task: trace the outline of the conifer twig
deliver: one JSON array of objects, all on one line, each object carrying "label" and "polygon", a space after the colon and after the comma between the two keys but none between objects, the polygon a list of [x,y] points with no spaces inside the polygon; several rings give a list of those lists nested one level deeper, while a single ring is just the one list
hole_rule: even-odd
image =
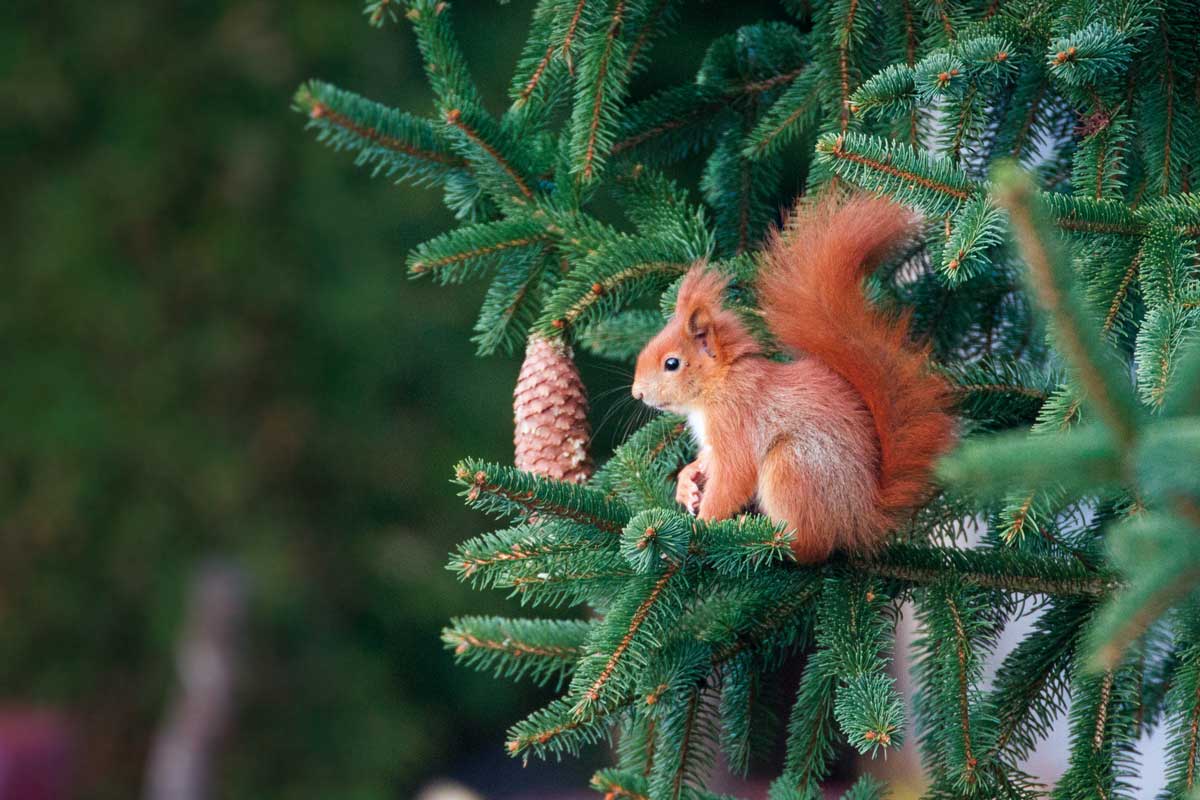
[{"label": "conifer twig", "polygon": [[574,75],[574,62],[571,50],[583,13],[586,4],[589,0],[578,0],[573,12],[564,36],[564,39],[561,46],[561,52],[571,74]]},{"label": "conifer twig", "polygon": [[542,58],[518,96],[516,103],[519,106],[527,103],[540,82],[548,67],[556,49],[553,43],[548,45]]},{"label": "conifer twig", "polygon": [[382,134],[377,130],[356,123],[348,117],[334,110],[324,103],[314,100],[309,111],[310,118],[314,120],[323,120],[386,149],[416,158],[455,167],[465,167],[467,163],[463,158],[428,150],[422,149],[396,138]]},{"label": "conifer twig", "polygon": [[847,560],[851,566],[869,575],[900,580],[913,585],[930,585],[952,574],[966,584],[981,588],[1008,591],[1024,594],[1105,597],[1120,587],[1121,583],[1111,575],[1086,570],[1078,564],[1048,557],[1020,554],[1015,563],[1025,568],[1027,572],[1011,572],[997,567],[1005,560],[1013,560],[1016,554],[993,550],[969,550],[911,545],[894,545],[872,557],[852,556]]},{"label": "conifer twig", "polygon": [[840,133],[844,134],[848,131],[851,109],[850,99],[851,95],[849,56],[852,32],[858,8],[858,0],[850,0],[844,23],[837,43],[838,57],[838,74],[840,91],[839,114]]},{"label": "conifer twig", "polygon": [[685,273],[690,264],[662,261],[653,261],[634,265],[600,279],[593,284],[592,291],[578,298],[553,324],[556,329],[563,329],[569,327],[593,305],[617,286],[632,279],[656,273]]},{"label": "conifer twig", "polygon": [[[469,487],[468,498],[475,502],[482,495],[489,495],[523,509],[530,514],[543,513],[591,526],[607,533],[620,534],[623,530],[623,523],[580,508],[557,503],[530,490],[522,491],[500,482],[489,479],[488,468],[494,469],[494,465],[477,465],[485,468],[470,469],[473,462],[462,462],[456,469],[454,478]],[[561,488],[586,493],[592,490],[569,486]],[[533,480],[530,476],[518,472],[518,480]]]},{"label": "conifer twig", "polygon": [[600,693],[616,669],[623,655],[630,645],[669,581],[675,576],[683,562],[674,562],[668,566],[645,599],[634,613],[624,635],[609,657],[602,671],[584,693],[584,700],[589,703],[595,703],[600,697]]},{"label": "conifer twig", "polygon": [[959,201],[966,201],[972,197],[972,192],[909,170],[902,169],[884,160],[872,158],[845,148],[845,136],[838,136],[830,147],[823,150],[836,160],[846,161],[898,178],[903,181],[920,186]]},{"label": "conifer twig", "polygon": [[1052,263],[1050,254],[1039,230],[1039,222],[1035,217],[1033,192],[1027,180],[1011,173],[1001,179],[1000,196],[1008,209],[1015,234],[1018,238],[1033,285],[1042,303],[1057,324],[1056,328],[1061,344],[1075,367],[1088,397],[1096,406],[1101,416],[1126,449],[1131,445],[1136,435],[1128,389],[1103,371],[1097,360],[1104,356],[1090,339],[1094,334],[1086,329],[1078,311],[1067,295],[1068,290],[1059,278],[1059,267]]},{"label": "conifer twig", "polygon": [[963,743],[963,751],[965,762],[965,775],[963,779],[968,784],[973,784],[977,781],[975,771],[977,761],[973,754],[969,700],[970,678],[968,670],[968,654],[969,642],[963,623],[962,617],[952,594],[947,594],[945,600],[954,626],[956,660],[958,665],[957,674],[957,682],[959,722]]},{"label": "conifer twig", "polygon": [[605,95],[604,90],[606,77],[609,71],[613,50],[620,34],[624,16],[625,0],[618,0],[605,35],[605,42],[596,73],[596,77],[593,88],[593,101],[588,129],[581,173],[583,180],[587,181],[593,179],[595,172],[595,162],[597,155],[597,141],[601,124],[602,111]]},{"label": "conifer twig", "polygon": [[1124,274],[1106,314],[1102,327],[1103,332],[1107,334],[1113,328],[1129,289],[1141,266],[1142,254],[1140,250],[1132,260],[1130,265]]},{"label": "conifer twig", "polygon": [[548,235],[533,235],[495,243],[426,261],[420,260],[413,261],[409,269],[412,275],[423,275],[442,267],[494,254],[505,250],[525,247],[549,240]]},{"label": "conifer twig", "polygon": [[646,18],[639,30],[638,35],[631,47],[627,59],[627,68],[631,70],[635,67],[638,57],[648,42],[650,37],[661,21],[667,10],[673,0],[658,0],[655,7]]},{"label": "conifer twig", "polygon": [[479,132],[475,130],[462,119],[462,111],[458,109],[450,109],[445,114],[445,121],[461,131],[475,145],[481,150],[505,172],[526,200],[533,200],[534,194],[518,171],[500,154],[492,144],[483,139]]}]

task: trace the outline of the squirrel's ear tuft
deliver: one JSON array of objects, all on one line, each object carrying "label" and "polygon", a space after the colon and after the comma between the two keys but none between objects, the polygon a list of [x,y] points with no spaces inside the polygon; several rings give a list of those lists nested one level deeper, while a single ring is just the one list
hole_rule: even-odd
[{"label": "squirrel's ear tuft", "polygon": [[717,270],[709,269],[702,261],[691,268],[680,284],[675,310],[675,318],[684,335],[695,342],[708,356],[724,361],[731,361],[743,356],[762,352],[757,342],[734,312],[723,307],[722,299],[730,278]]},{"label": "squirrel's ear tuft", "polygon": [[687,321],[697,309],[706,309],[711,320],[722,308],[722,296],[728,284],[728,278],[715,270],[708,269],[704,263],[698,263],[688,271],[680,285],[677,296],[676,315]]}]

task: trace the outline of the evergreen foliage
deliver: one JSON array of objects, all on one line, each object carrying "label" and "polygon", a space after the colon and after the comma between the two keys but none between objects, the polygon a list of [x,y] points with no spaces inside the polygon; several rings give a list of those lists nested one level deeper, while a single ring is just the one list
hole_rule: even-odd
[{"label": "evergreen foliage", "polygon": [[[634,434],[584,488],[467,460],[455,472],[472,506],[513,519],[515,526],[462,544],[449,567],[477,585],[509,589],[524,602],[591,606],[600,619],[586,623],[461,619],[445,635],[464,665],[569,684],[562,697],[513,726],[506,747],[516,757],[569,754],[618,732],[618,764],[592,781],[609,798],[701,798],[718,747],[735,770],[745,770],[774,714],[759,701],[789,654],[810,653],[786,724],[787,756],[773,799],[815,798],[840,745],[876,757],[917,736],[935,797],[1041,797],[1048,791],[1023,772],[1022,762],[1070,701],[1071,762],[1053,797],[1124,797],[1135,775],[1137,740],[1159,723],[1173,732],[1166,798],[1194,790],[1198,738],[1196,596],[1200,575],[1200,348],[1196,344],[1200,203],[1188,192],[1198,166],[1196,4],[1106,0],[925,3],[784,3],[793,19],[748,25],[710,42],[695,81],[639,99],[634,78],[682,8],[670,0],[541,0],[505,112],[493,116],[473,87],[444,2],[410,0],[405,15],[415,27],[439,110],[418,120],[313,82],[296,96],[321,138],[391,177],[441,185],[464,224],[414,251],[409,271],[450,282],[489,273],[493,282],[480,319],[481,352],[511,347],[528,335],[565,337],[601,357],[627,363],[670,310],[676,278],[700,258],[733,276],[731,300],[752,318],[754,254],[796,185],[811,193],[831,184],[885,194],[925,215],[927,236],[870,282],[880,302],[905,308],[960,393],[965,443],[942,467],[945,490],[877,555],[843,554],[819,568],[792,564],[788,532],[755,515],[701,524],[673,504],[673,474],[694,454],[681,419],[662,415]],[[900,603],[913,603],[922,633],[918,643],[916,717],[911,729],[887,668]],[[989,685],[981,667],[1007,623],[1033,611],[1039,616]],[[670,178],[677,161],[705,159],[696,195]],[[879,797],[882,788],[865,778],[846,797]],[[615,200],[626,220],[597,216],[600,200]],[[969,527],[983,530],[975,546],[963,537]]]}]

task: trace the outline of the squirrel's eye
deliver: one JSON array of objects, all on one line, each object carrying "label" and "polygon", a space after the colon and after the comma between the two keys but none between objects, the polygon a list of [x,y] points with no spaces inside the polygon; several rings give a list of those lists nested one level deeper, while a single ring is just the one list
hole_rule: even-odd
[{"label": "squirrel's eye", "polygon": [[670,371],[674,371],[678,369],[680,365],[679,359],[675,357],[670,357],[665,360],[664,365],[665,370]]}]

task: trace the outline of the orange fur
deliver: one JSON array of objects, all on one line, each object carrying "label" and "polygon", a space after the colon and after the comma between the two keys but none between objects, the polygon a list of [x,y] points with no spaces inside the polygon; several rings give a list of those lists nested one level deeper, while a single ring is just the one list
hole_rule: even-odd
[{"label": "orange fur", "polygon": [[799,207],[785,234],[776,236],[768,250],[759,284],[767,323],[778,339],[790,348],[819,359],[850,383],[862,398],[873,418],[880,447],[879,507],[891,524],[929,498],[934,461],[951,447],[955,439],[951,392],[945,380],[928,370],[928,348],[909,344],[907,315],[891,319],[872,308],[864,299],[860,284],[885,256],[911,235],[916,220],[901,207],[885,199],[857,196],[841,202],[831,197],[812,205]]},{"label": "orange fur", "polygon": [[[763,512],[795,529],[794,553],[801,562],[823,561],[836,547],[869,551],[906,513],[928,497],[933,461],[953,443],[948,387],[927,370],[928,352],[908,344],[906,319],[890,319],[868,306],[859,284],[880,258],[908,236],[914,222],[901,208],[882,200],[854,197],[800,205],[788,229],[774,236],[763,259],[758,289],[767,324],[780,342],[797,356],[790,364],[768,360],[737,316],[720,305],[727,279],[697,264],[681,283],[674,316],[638,357],[633,395],[659,408],[687,415],[701,449],[697,460],[680,473],[679,499],[706,519],[728,518],[755,499]],[[676,369],[666,369],[667,359],[679,359]]]}]

